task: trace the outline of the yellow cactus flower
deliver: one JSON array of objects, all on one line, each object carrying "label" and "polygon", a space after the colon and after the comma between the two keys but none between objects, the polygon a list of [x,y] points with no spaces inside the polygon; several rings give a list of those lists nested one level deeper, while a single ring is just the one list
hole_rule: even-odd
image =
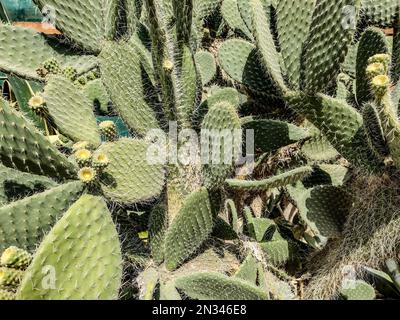
[{"label": "yellow cactus flower", "polygon": [[93,182],[96,178],[97,175],[95,170],[92,168],[88,167],[84,167],[78,172],[78,176],[81,181],[87,184]]}]

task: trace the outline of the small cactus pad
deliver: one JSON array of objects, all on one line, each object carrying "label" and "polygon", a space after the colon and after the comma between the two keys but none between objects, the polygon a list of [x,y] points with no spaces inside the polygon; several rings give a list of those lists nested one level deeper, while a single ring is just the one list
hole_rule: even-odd
[{"label": "small cactus pad", "polygon": [[21,115],[11,109],[6,101],[1,99],[0,102],[0,159],[3,165],[11,168],[15,168],[24,172],[50,176],[56,178],[69,178],[73,177],[75,170],[74,165],[51,144],[42,134]]},{"label": "small cactus pad", "polygon": [[193,299],[204,300],[266,300],[268,296],[266,292],[244,280],[236,278],[230,278],[222,274],[216,273],[209,273],[201,272],[178,278],[175,283],[177,288],[183,291],[188,296]]},{"label": "small cactus pad", "polygon": [[87,141],[95,147],[99,145],[101,141],[95,118],[90,100],[69,81],[65,78],[61,76],[52,76],[47,83],[44,93],[47,109],[61,133],[76,142],[81,141]]},{"label": "small cactus pad", "polygon": [[131,204],[152,199],[160,194],[164,185],[164,170],[162,164],[152,164],[148,154],[149,144],[145,141],[134,139],[122,139],[114,143],[107,143],[101,146],[94,155],[95,156],[99,153],[103,153],[109,158],[109,164],[100,178],[102,185],[102,190],[107,199],[125,204]]},{"label": "small cactus pad", "polygon": [[281,239],[283,240],[276,240],[267,242],[263,242],[259,244],[261,249],[263,250],[266,255],[266,259],[276,266],[281,266],[294,259],[296,255],[297,248],[295,244],[289,241]]},{"label": "small cactus pad", "polygon": [[208,190],[204,188],[189,195],[186,199],[181,209],[172,223],[167,232],[165,242],[165,262],[167,270],[173,270],[175,269],[195,252],[209,236],[214,228],[213,215],[211,209]]},{"label": "small cactus pad", "polygon": [[341,289],[340,294],[343,299],[348,300],[374,300],[376,296],[374,288],[370,285],[364,281],[360,280],[348,280],[344,282],[344,287]]},{"label": "small cactus pad", "polygon": [[0,264],[1,266],[13,268],[18,269],[26,269],[31,261],[32,259],[32,255],[28,252],[27,251],[14,246],[12,246],[5,249],[0,258]]},{"label": "small cactus pad", "polygon": [[97,108],[103,112],[106,113],[108,112],[108,105],[110,101],[110,98],[106,89],[104,85],[101,80],[102,79],[95,79],[95,80],[88,82],[86,86],[83,88],[83,92],[90,101],[91,103],[92,108]]},{"label": "small cactus pad", "polygon": [[234,277],[247,281],[255,285],[257,280],[258,266],[257,259],[251,254],[249,254],[246,258],[241,265],[239,270],[235,273]]},{"label": "small cactus pad", "polygon": [[167,210],[165,206],[159,203],[152,211],[150,215],[149,222],[149,232],[151,251],[153,260],[156,264],[160,264],[163,262],[165,249],[164,248],[165,235],[168,225],[168,221]]},{"label": "small cactus pad", "polygon": [[84,195],[70,208],[49,233],[39,247],[30,266],[27,270],[17,294],[18,299],[41,300],[88,299],[105,300],[117,298],[122,275],[121,266],[122,262],[120,244],[116,230],[105,202],[100,198],[88,195]]},{"label": "small cactus pad", "polygon": [[29,250],[34,250],[42,238],[51,228],[57,220],[73,203],[80,195],[82,191],[82,184],[79,182],[72,182],[54,188],[27,198],[14,202],[0,208],[0,250],[1,252],[10,246],[16,246],[22,249]]},{"label": "small cactus pad", "polygon": [[195,60],[198,71],[199,70],[203,86],[208,84],[215,76],[217,71],[217,68],[214,56],[209,52],[207,51],[200,51],[195,54]]}]

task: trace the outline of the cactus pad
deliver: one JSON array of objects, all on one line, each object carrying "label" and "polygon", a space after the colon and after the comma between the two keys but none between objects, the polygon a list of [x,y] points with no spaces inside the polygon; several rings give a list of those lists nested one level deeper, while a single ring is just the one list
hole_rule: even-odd
[{"label": "cactus pad", "polygon": [[2,164],[8,167],[17,169],[22,171],[36,174],[45,175],[56,178],[70,178],[74,176],[75,168],[73,164],[63,155],[40,133],[22,116],[11,109],[6,101],[0,100],[0,157]]},{"label": "cactus pad", "polygon": [[[207,143],[210,149],[204,148],[201,149],[209,151],[209,159],[208,163],[204,165],[203,170],[204,183],[207,188],[212,189],[217,188],[223,184],[225,179],[232,173],[241,145],[241,135],[239,141],[235,141],[235,130],[241,130],[241,125],[239,117],[234,106],[233,106],[228,103],[220,103],[211,109],[205,117],[203,121],[202,128],[203,132],[207,131],[210,132],[211,137],[211,141],[208,139]],[[220,153],[217,158],[213,153],[216,147],[220,147]],[[221,138],[219,141],[215,141],[214,129],[218,135],[219,133]],[[230,143],[231,147],[231,150],[225,150],[225,146]],[[227,157],[226,153],[230,152],[229,159]],[[225,136],[225,130],[229,137]]]},{"label": "cactus pad", "polygon": [[0,41],[3,53],[0,59],[0,70],[1,70],[7,73],[12,73],[24,78],[39,80],[42,78],[35,72],[41,65],[45,61],[54,57],[54,51],[47,43],[45,37],[31,29],[3,24],[0,27]]},{"label": "cactus pad", "polygon": [[90,100],[69,81],[65,78],[61,76],[53,76],[48,81],[44,93],[47,109],[61,133],[70,138],[75,142],[82,141],[87,141],[95,147],[96,147],[101,143],[100,135],[93,112]]},{"label": "cactus pad", "polygon": [[25,197],[45,190],[52,187],[56,187],[57,183],[46,177],[25,173],[9,168],[0,165],[0,205],[6,204],[15,200],[20,200]]},{"label": "cactus pad", "polygon": [[302,86],[308,93],[325,92],[331,84],[336,78],[340,70],[340,64],[344,62],[346,56],[353,37],[356,26],[351,20],[354,17],[351,12],[345,12],[350,8],[358,10],[357,0],[339,0],[335,1],[327,0],[319,0],[316,4],[312,19],[309,36],[306,42],[304,54],[303,74],[304,82]]},{"label": "cactus pad", "polygon": [[135,47],[134,41],[128,43],[123,43],[119,44],[111,43],[106,44],[101,54],[102,79],[118,112],[127,124],[139,134],[143,135],[149,130],[153,128],[158,128],[158,123],[153,110],[146,100],[146,88],[142,85],[141,68],[141,55]]},{"label": "cactus pad", "polygon": [[341,289],[340,293],[342,298],[346,300],[374,300],[376,296],[375,291],[373,287],[367,283],[361,280],[347,280],[345,283],[346,287]]},{"label": "cactus pad", "polygon": [[260,68],[260,64],[259,53],[254,45],[246,41],[239,39],[231,39],[224,42],[220,48],[218,54],[218,59],[222,68],[228,75],[230,77],[241,84],[256,92],[271,94],[277,96],[278,94],[270,79],[267,76],[262,68]]},{"label": "cactus pad", "polygon": [[45,238],[38,249],[32,262],[25,275],[17,294],[19,299],[43,300],[84,299],[108,300],[117,298],[122,275],[120,245],[117,233],[106,204],[101,198],[85,195],[80,198],[64,215]]},{"label": "cactus pad", "polygon": [[82,191],[82,184],[79,182],[72,182],[54,188],[44,192],[12,203],[1,208],[0,209],[0,252],[11,246],[16,246],[22,249],[33,250],[43,237],[57,220],[73,203],[80,195]]},{"label": "cactus pad", "polygon": [[253,191],[264,191],[280,187],[284,187],[291,184],[295,183],[309,175],[312,171],[311,167],[306,166],[298,168],[292,170],[272,177],[264,180],[252,181],[241,180],[235,179],[229,179],[225,181],[230,188],[235,189]]},{"label": "cactus pad", "polygon": [[341,188],[330,186],[319,186],[309,189],[305,189],[300,183],[295,187],[288,187],[291,196],[295,201],[299,210],[301,217],[314,232],[325,237],[336,237],[340,236],[352,205],[352,198]]},{"label": "cactus pad", "polygon": [[236,278],[230,278],[224,275],[217,273],[194,273],[194,274],[179,278],[176,281],[176,287],[184,292],[188,296],[191,298],[201,300],[267,300],[267,293],[259,288],[247,282],[247,281]]},{"label": "cactus pad", "polygon": [[149,144],[142,140],[130,139],[122,139],[117,142],[103,144],[94,155],[98,153],[103,153],[109,158],[109,164],[105,170],[101,178],[103,193],[108,199],[125,204],[131,204],[152,199],[160,194],[164,185],[164,170],[162,164],[151,164],[147,156]]},{"label": "cactus pad", "polygon": [[166,235],[165,244],[165,262],[167,270],[173,270],[175,269],[195,252],[209,236],[214,228],[213,215],[211,211],[211,206],[208,191],[204,188],[191,194],[185,199],[184,204],[169,228]]},{"label": "cactus pad", "polygon": [[201,77],[201,79],[203,86],[208,84],[215,76],[217,71],[217,68],[214,56],[209,52],[207,51],[200,51],[195,54],[195,61]]},{"label": "cactus pad", "polygon": [[56,25],[58,29],[77,45],[81,48],[87,51],[96,53],[100,51],[100,42],[105,39],[108,34],[108,27],[111,23],[107,20],[115,17],[112,11],[116,9],[116,1],[110,0],[92,0],[83,2],[78,0],[72,0],[67,2],[58,0],[37,0],[41,8],[46,7],[50,9],[52,15],[54,15]]}]

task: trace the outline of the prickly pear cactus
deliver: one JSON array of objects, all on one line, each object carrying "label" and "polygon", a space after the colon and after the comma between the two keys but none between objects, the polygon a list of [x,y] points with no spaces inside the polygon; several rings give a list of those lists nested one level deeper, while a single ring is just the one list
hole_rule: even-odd
[{"label": "prickly pear cactus", "polygon": [[[398,171],[400,165],[399,78],[400,55],[399,6],[396,1],[350,0],[154,0],[132,1],[100,0],[81,1],[37,0],[38,9],[46,11],[58,36],[16,25],[0,24],[0,70],[8,76],[0,103],[0,300],[29,299],[55,300],[66,299],[222,299],[251,300],[320,298],[373,299],[376,295],[359,266],[366,268],[394,291],[398,288],[398,266],[389,260],[387,278],[375,270],[399,251],[400,201]],[[343,286],[343,267],[353,266],[357,277]]]}]

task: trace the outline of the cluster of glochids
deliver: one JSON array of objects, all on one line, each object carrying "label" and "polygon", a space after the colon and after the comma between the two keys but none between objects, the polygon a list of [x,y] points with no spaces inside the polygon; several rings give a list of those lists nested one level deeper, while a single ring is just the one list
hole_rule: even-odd
[{"label": "cluster of glochids", "polygon": [[371,87],[376,97],[381,97],[385,95],[388,91],[390,86],[390,79],[389,74],[391,58],[389,54],[378,54],[373,56],[368,60],[369,64],[366,71],[368,76],[371,80]]},{"label": "cluster of glochids", "polygon": [[67,66],[63,68],[59,62],[56,58],[52,58],[45,61],[42,65],[37,71],[38,75],[42,77],[53,74],[54,75],[62,75],[71,80],[76,85],[81,87],[86,85],[89,82],[98,79],[100,76],[99,71],[95,69],[83,75],[79,75],[78,70],[71,66]]},{"label": "cluster of glochids", "polygon": [[29,265],[32,260],[32,255],[26,251],[15,246],[11,246],[4,251],[1,256],[0,261],[0,300],[15,300],[15,293],[21,281],[25,271]]},{"label": "cluster of glochids", "polygon": [[90,144],[87,142],[77,142],[73,147],[74,152],[73,156],[76,162],[80,168],[78,175],[79,179],[86,184],[92,184],[97,182],[103,171],[107,167],[109,163],[109,159],[106,154],[102,153],[93,153],[90,149]]}]

